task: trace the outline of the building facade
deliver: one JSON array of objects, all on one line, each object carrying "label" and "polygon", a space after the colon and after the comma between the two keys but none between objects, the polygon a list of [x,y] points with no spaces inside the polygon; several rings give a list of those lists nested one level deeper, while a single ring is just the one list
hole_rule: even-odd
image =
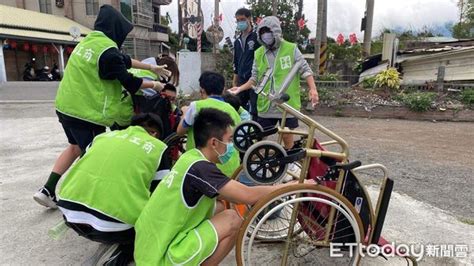
[{"label": "building facade", "polygon": [[117,9],[134,24],[134,29],[128,36],[123,47],[124,51],[133,57],[140,60],[151,56],[155,56],[167,49],[168,35],[168,28],[160,24],[160,6],[170,4],[172,0],[1,0],[0,4],[54,15],[66,17],[88,28],[92,29],[100,6],[104,4],[109,4]]}]

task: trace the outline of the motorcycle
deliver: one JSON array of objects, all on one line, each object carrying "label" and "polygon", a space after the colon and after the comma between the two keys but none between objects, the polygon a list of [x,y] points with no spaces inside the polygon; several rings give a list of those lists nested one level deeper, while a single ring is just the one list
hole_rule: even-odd
[{"label": "motorcycle", "polygon": [[50,68],[48,66],[44,66],[39,72],[37,76],[37,81],[53,81],[53,76],[50,71]]},{"label": "motorcycle", "polygon": [[51,69],[52,79],[54,81],[60,81],[61,79],[60,71],[59,68],[55,62],[53,65],[52,71]]},{"label": "motorcycle", "polygon": [[36,75],[34,67],[32,63],[26,63],[25,66],[25,70],[23,72],[23,80],[26,81],[35,81],[36,79]]}]

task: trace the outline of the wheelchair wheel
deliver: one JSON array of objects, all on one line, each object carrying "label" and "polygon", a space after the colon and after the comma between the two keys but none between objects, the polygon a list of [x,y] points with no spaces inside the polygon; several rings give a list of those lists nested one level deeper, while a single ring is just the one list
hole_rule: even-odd
[{"label": "wheelchair wheel", "polygon": [[[236,255],[237,265],[251,265],[256,264],[257,259],[262,263],[261,255],[265,254],[264,264],[277,265],[357,265],[361,257],[355,247],[344,246],[345,243],[361,243],[364,238],[361,220],[351,203],[341,195],[330,189],[316,185],[304,184],[296,184],[276,191],[264,197],[255,205],[242,224],[237,238],[236,249]],[[286,237],[279,242],[271,242],[259,240],[258,236],[262,230],[267,230],[272,221],[272,216],[286,209],[296,212],[295,221],[292,228],[287,226]],[[331,257],[329,247],[334,243],[340,250],[341,257]],[[287,219],[287,225],[291,224],[291,212],[288,216],[280,220]],[[290,230],[293,232],[289,238]]]},{"label": "wheelchair wheel", "polygon": [[187,137],[178,135],[174,132],[171,134],[162,141],[168,146],[164,154],[165,155],[170,157],[171,161],[171,167],[178,160],[179,156],[185,152]]},{"label": "wheelchair wheel", "polygon": [[279,182],[284,177],[288,167],[287,164],[280,165],[275,163],[276,160],[284,158],[287,154],[282,146],[272,141],[260,141],[260,142],[253,144],[246,152],[243,159],[243,166],[245,173],[250,180],[254,183],[262,185],[267,185]]},{"label": "wheelchair wheel", "polygon": [[[270,220],[266,225],[261,227],[256,236],[257,239],[262,240],[268,240],[270,241],[281,240],[287,237],[289,214],[291,217],[292,206],[286,206],[288,207],[279,212],[274,214],[269,220]],[[245,219],[252,209],[252,205],[240,204],[235,204],[231,203],[230,207],[236,210],[241,217]],[[236,175],[236,180],[244,184],[249,185],[255,185],[246,180],[241,180],[245,175],[245,171],[241,170]],[[295,178],[289,171],[283,180],[283,182],[288,182],[294,180]],[[257,225],[257,220],[254,224],[250,225],[250,229]],[[301,165],[297,162],[296,166],[300,171]],[[301,228],[297,228],[296,234],[301,232]],[[288,200],[291,198],[286,198],[282,200]],[[271,206],[266,209],[270,210]],[[251,230],[247,233],[251,234]],[[264,213],[262,211],[262,218]]]},{"label": "wheelchair wheel", "polygon": [[240,124],[235,128],[233,138],[234,147],[241,152],[245,152],[250,146],[259,141],[263,139],[260,135],[263,131],[261,125],[256,122],[252,121],[247,121]]}]

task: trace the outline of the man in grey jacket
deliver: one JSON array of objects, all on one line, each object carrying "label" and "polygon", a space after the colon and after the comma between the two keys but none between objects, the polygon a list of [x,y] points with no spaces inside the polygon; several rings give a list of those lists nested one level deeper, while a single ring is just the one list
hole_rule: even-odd
[{"label": "man in grey jacket", "polygon": [[[264,74],[269,67],[273,69],[272,79],[267,84],[264,89],[265,92],[274,92],[279,89],[294,64],[301,62],[298,72],[290,84],[287,91],[290,97],[288,104],[297,110],[301,109],[300,88],[299,84],[300,78],[305,79],[308,85],[309,91],[308,91],[313,107],[318,103],[319,99],[311,68],[303,57],[296,44],[287,41],[282,38],[282,32],[279,19],[273,16],[269,16],[264,18],[258,26],[257,32],[258,40],[262,45],[255,53],[251,77],[248,82],[238,87],[231,88],[230,92],[234,94],[251,89],[261,82]],[[257,121],[265,128],[272,127],[281,122],[282,114],[266,97],[259,95],[257,102],[258,116]],[[287,150],[293,148],[293,135],[284,133],[283,138],[284,145]],[[298,120],[294,117],[288,115],[285,125],[291,129],[298,128]]]}]

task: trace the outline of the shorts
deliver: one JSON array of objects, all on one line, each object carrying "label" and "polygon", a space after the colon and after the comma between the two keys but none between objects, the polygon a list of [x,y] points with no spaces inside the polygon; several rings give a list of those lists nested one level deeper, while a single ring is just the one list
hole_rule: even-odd
[{"label": "shorts", "polygon": [[68,140],[68,143],[74,145],[78,145],[83,153],[85,151],[87,147],[90,143],[91,143],[95,136],[105,132],[105,127],[99,128],[87,128],[75,127],[67,126],[63,124],[63,128]]},{"label": "shorts", "polygon": [[60,123],[61,123],[67,138],[69,144],[74,145],[78,145],[83,153],[87,147],[91,143],[95,136],[105,132],[106,128],[102,126],[86,121],[66,115],[58,111],[56,111]]},{"label": "shorts", "polygon": [[[265,118],[259,117],[258,116],[257,121],[262,127],[265,130],[275,127],[277,124],[277,123],[281,123],[281,120],[283,119],[277,118]],[[287,118],[286,121],[285,126],[291,129],[294,129],[298,127],[299,126],[298,121],[296,118],[292,117],[293,118]]]},{"label": "shorts", "polygon": [[178,235],[168,247],[166,258],[166,265],[170,264],[175,265],[199,265],[214,253],[218,244],[218,235],[213,225],[210,220],[204,220],[201,224],[186,234]]}]

